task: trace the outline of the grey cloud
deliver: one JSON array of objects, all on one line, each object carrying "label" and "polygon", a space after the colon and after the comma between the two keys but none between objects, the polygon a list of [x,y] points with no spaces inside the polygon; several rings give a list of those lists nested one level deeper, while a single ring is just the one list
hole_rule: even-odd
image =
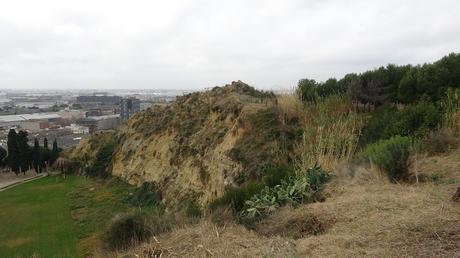
[{"label": "grey cloud", "polygon": [[13,3],[0,11],[0,88],[51,88],[74,87],[99,88],[205,88],[240,79],[261,88],[290,88],[301,78],[308,77],[319,80],[342,76],[348,72],[359,72],[389,63],[401,64],[431,62],[450,52],[460,51],[460,2],[453,0],[427,1],[389,1],[291,0],[242,1],[176,0],[161,4],[155,1],[118,2],[110,1],[74,1],[71,6],[58,1],[43,1],[35,10],[22,13],[20,6]]}]

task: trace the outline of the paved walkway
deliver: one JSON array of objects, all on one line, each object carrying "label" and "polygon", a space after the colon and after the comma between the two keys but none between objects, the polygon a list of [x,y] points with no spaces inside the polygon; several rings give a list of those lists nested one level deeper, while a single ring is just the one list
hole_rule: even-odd
[{"label": "paved walkway", "polygon": [[31,172],[29,171],[25,173],[27,174],[23,174],[15,175],[15,174],[11,172],[5,173],[0,173],[0,192],[13,187],[21,184],[27,182],[35,180],[48,175],[47,173],[36,174],[35,172]]}]

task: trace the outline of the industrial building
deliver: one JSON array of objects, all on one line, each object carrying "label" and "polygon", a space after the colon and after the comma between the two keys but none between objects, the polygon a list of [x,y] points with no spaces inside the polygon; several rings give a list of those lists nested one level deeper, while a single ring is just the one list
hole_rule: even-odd
[{"label": "industrial building", "polygon": [[43,129],[49,128],[51,124],[61,119],[60,115],[56,113],[35,113],[31,114],[11,115],[0,116],[0,128],[5,130],[13,127],[17,127],[23,129],[31,131],[37,131]]},{"label": "industrial building", "polygon": [[78,96],[77,98],[77,102],[80,103],[94,103],[106,105],[118,105],[120,102],[122,97],[118,96],[96,95],[93,95],[91,96]]},{"label": "industrial building", "polygon": [[133,115],[141,110],[140,105],[140,100],[136,98],[132,97],[128,97],[130,98],[123,98],[121,101],[120,109],[121,119],[123,120],[127,120]]},{"label": "industrial building", "polygon": [[89,128],[89,132],[91,133],[97,131],[114,129],[119,126],[120,122],[120,117],[119,113],[114,115],[110,115],[98,116],[87,117],[79,120],[78,123],[79,124]]}]

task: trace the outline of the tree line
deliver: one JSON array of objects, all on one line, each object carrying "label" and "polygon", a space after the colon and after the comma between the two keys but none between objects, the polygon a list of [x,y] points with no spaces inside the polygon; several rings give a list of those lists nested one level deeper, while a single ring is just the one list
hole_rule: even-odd
[{"label": "tree line", "polygon": [[53,140],[52,149],[49,148],[46,136],[43,140],[43,146],[40,146],[39,140],[35,137],[34,141],[34,145],[30,147],[27,131],[21,130],[17,133],[15,129],[10,129],[7,139],[7,150],[0,147],[0,160],[2,166],[8,166],[15,174],[24,173],[28,170],[33,168],[37,173],[41,173],[43,169],[47,170],[50,165],[57,159],[61,150],[58,146],[56,139]]},{"label": "tree line", "polygon": [[426,63],[422,65],[406,65],[400,66],[392,64],[358,74],[356,73],[349,73],[339,80],[331,78],[323,82],[319,82],[307,78],[299,80],[297,91],[301,99],[306,102],[315,102],[319,98],[339,93],[348,93],[354,102],[368,106],[376,107],[388,103],[398,103],[407,104],[416,102],[421,100],[433,102],[439,102],[445,94],[448,88],[460,88],[460,54],[452,53],[433,63]]}]

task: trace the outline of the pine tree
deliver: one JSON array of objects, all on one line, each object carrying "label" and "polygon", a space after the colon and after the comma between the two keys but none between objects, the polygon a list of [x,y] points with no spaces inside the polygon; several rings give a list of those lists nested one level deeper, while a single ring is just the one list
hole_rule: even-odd
[{"label": "pine tree", "polygon": [[19,149],[17,139],[17,134],[15,130],[16,129],[10,129],[7,139],[7,147],[8,155],[6,159],[7,160],[7,164],[12,170],[14,172],[18,175],[19,169]]}]

